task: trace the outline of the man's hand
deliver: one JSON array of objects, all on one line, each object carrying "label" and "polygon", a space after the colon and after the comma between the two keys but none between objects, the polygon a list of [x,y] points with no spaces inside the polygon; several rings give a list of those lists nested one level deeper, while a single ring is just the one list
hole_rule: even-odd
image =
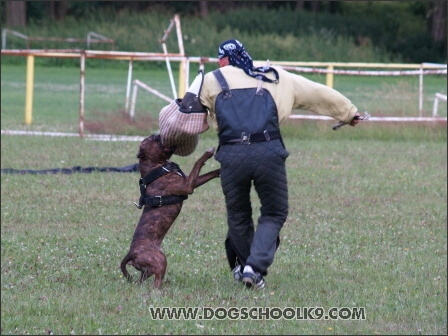
[{"label": "man's hand", "polygon": [[350,126],[354,126],[360,122],[360,120],[362,120],[361,116],[360,116],[359,112],[356,112],[352,120],[349,124]]},{"label": "man's hand", "polygon": [[[364,117],[360,116],[359,112],[356,112],[354,116],[348,125],[354,126],[363,120],[368,120],[370,116],[370,114],[366,111]],[[334,130],[336,130],[345,125],[348,123],[340,122],[339,123],[331,128]]]}]

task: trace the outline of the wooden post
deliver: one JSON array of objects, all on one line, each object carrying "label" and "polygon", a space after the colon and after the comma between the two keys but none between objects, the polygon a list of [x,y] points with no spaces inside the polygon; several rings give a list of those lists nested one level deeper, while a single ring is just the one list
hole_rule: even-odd
[{"label": "wooden post", "polygon": [[25,124],[27,125],[31,125],[32,121],[32,115],[33,97],[33,93],[34,71],[34,56],[32,55],[28,55],[27,58],[26,81],[26,90],[25,113]]},{"label": "wooden post", "polygon": [[180,63],[179,72],[179,83],[178,96],[182,98],[185,94],[187,87],[190,84],[185,82],[187,77],[186,72],[187,70],[185,53],[183,43],[183,38],[181,30],[180,19],[178,14],[174,15],[174,19],[176,27],[177,36],[179,48],[179,52],[183,57]]},{"label": "wooden post", "polygon": [[84,105],[85,83],[85,58],[86,56],[84,50],[81,54],[80,61],[80,93],[79,114],[79,134],[82,139],[84,136]]},{"label": "wooden post", "polygon": [[332,74],[333,69],[333,65],[329,65],[327,68],[328,72],[326,78],[326,85],[332,88],[333,88],[333,72]]},{"label": "wooden post", "polygon": [[133,61],[132,57],[129,61],[128,71],[128,75],[126,92],[125,111],[128,112],[129,112],[129,102],[131,89],[132,81],[133,62]]}]

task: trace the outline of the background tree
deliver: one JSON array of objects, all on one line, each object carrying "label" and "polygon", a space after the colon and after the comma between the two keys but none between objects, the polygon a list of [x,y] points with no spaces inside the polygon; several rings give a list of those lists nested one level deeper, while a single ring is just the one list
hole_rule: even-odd
[{"label": "background tree", "polygon": [[304,0],[297,0],[295,3],[295,10],[298,11],[303,9],[304,7]]},{"label": "background tree", "polygon": [[[371,44],[401,58],[405,62],[424,62],[430,60],[446,63],[447,45],[447,0],[413,1],[334,1],[330,0],[314,1],[296,0],[290,1],[74,1],[0,1],[0,15],[2,28],[21,29],[31,36],[35,36],[40,27],[46,27],[45,36],[57,26],[73,20],[83,22],[90,20],[96,23],[100,20],[121,20],[125,17],[137,14],[144,18],[145,14],[157,13],[164,15],[178,14],[183,18],[207,24],[208,29],[220,32],[231,30],[254,36],[264,35],[300,38],[305,34],[317,34],[331,43],[340,38],[353,39],[358,46]],[[125,40],[122,47],[129,49],[131,45]],[[59,31],[52,33],[58,35]]]},{"label": "background tree", "polygon": [[200,9],[200,14],[201,18],[206,18],[208,15],[208,6],[207,1],[199,1]]},{"label": "background tree", "polygon": [[67,7],[67,2],[65,1],[45,1],[48,17],[54,20],[62,20],[65,18]]},{"label": "background tree", "polygon": [[6,1],[6,23],[8,27],[25,27],[26,25],[26,1]]},{"label": "background tree", "polygon": [[430,28],[431,34],[434,42],[439,42],[446,41],[447,37],[447,0],[440,0],[432,2],[432,7],[429,12]]}]

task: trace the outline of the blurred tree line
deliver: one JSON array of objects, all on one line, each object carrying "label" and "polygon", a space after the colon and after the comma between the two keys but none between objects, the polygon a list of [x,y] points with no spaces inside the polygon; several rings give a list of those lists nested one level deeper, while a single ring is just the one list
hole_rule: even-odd
[{"label": "blurred tree line", "polygon": [[[36,23],[53,21],[62,22],[68,18],[78,19],[92,17],[99,13],[113,15],[124,10],[141,13],[148,12],[174,13],[199,19],[205,19],[213,13],[222,13],[214,22],[221,30],[228,26],[243,32],[258,34],[302,34],[312,27],[316,29],[326,29],[338,35],[352,37],[357,44],[372,43],[376,46],[383,47],[392,54],[400,55],[402,59],[408,62],[424,62],[429,60],[447,63],[447,0],[417,1],[311,1],[298,0],[294,1],[1,1],[1,19],[2,27],[14,29],[25,27],[31,22]],[[296,13],[295,19],[282,21],[284,13]],[[267,16],[260,18],[250,14],[256,10],[258,14],[262,8]]]}]

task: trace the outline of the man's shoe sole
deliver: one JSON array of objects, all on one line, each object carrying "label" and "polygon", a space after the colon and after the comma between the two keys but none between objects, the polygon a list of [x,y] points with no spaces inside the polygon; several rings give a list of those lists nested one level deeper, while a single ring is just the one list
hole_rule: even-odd
[{"label": "man's shoe sole", "polygon": [[259,283],[254,282],[257,281],[251,276],[246,276],[246,278],[243,274],[243,278],[242,281],[244,285],[248,288],[254,288],[261,289],[265,287],[265,282],[263,278]]},{"label": "man's shoe sole", "polygon": [[248,288],[251,288],[254,284],[254,282],[252,278],[243,278],[242,281],[244,285]]}]

